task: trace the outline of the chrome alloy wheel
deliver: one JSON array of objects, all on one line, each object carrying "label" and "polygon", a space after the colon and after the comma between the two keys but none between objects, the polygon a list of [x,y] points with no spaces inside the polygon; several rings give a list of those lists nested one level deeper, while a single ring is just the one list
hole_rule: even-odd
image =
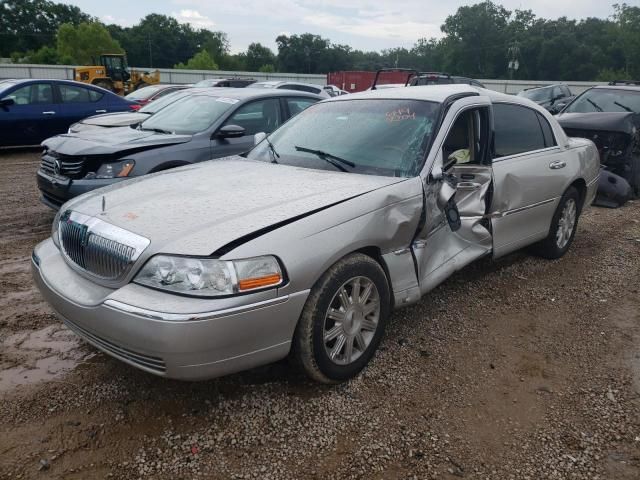
[{"label": "chrome alloy wheel", "polygon": [[569,198],[565,204],[560,217],[556,234],[556,242],[559,249],[562,249],[566,246],[570,239],[576,224],[577,208],[575,200],[573,198]]},{"label": "chrome alloy wheel", "polygon": [[339,365],[348,365],[357,360],[364,352],[371,342],[377,330],[380,317],[381,307],[379,292],[373,281],[366,277],[359,276],[350,279],[341,286],[332,299],[324,318],[323,340],[326,353],[332,362]]}]

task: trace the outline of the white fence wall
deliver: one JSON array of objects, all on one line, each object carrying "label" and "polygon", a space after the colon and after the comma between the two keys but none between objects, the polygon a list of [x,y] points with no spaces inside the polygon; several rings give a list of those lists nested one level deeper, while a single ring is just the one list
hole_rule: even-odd
[{"label": "white fence wall", "polygon": [[[230,77],[253,78],[259,81],[272,80],[295,81],[324,85],[326,81],[326,75],[277,73],[220,71],[196,70],[159,69],[162,83],[174,83],[178,84],[193,83],[208,78],[221,78]],[[0,64],[0,79],[19,78],[73,79],[73,66],[22,64]],[[550,81],[495,80],[489,79],[482,79],[481,81],[487,88],[504,93],[515,94],[526,88],[548,85],[556,82]],[[579,94],[591,86],[604,84],[600,82],[571,82],[565,82],[574,94]],[[156,69],[133,67],[137,70],[148,71]]]}]

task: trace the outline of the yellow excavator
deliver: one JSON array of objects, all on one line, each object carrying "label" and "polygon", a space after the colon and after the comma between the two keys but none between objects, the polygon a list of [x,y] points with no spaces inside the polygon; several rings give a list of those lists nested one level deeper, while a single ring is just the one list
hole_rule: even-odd
[{"label": "yellow excavator", "polygon": [[100,65],[76,67],[74,77],[76,81],[92,84],[112,91],[120,95],[125,95],[133,91],[148,85],[156,84],[160,82],[160,74],[158,70],[151,72],[145,72],[128,69],[126,55],[122,54],[104,54],[100,56]]}]

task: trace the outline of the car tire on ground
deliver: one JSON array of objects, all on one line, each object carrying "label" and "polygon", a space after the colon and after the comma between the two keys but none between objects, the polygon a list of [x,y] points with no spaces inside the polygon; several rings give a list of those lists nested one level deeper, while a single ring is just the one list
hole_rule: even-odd
[{"label": "car tire on ground", "polygon": [[534,253],[544,258],[551,259],[556,259],[562,257],[569,249],[574,239],[581,209],[580,196],[577,190],[573,187],[569,187],[562,196],[552,219],[550,230],[548,236],[543,240],[532,247]]},{"label": "car tire on ground", "polygon": [[632,188],[633,196],[640,199],[640,155],[633,157],[631,165],[631,179],[630,183]]},{"label": "car tire on ground", "polygon": [[293,360],[314,380],[323,383],[338,383],[356,376],[367,364],[373,356],[381,340],[391,308],[390,291],[384,270],[374,259],[361,253],[354,253],[343,258],[326,271],[313,287],[305,305],[294,334],[292,349]]}]

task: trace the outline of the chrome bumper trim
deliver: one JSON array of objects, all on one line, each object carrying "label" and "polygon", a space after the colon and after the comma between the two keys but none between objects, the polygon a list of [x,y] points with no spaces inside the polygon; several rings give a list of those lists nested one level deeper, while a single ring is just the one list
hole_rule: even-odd
[{"label": "chrome bumper trim", "polygon": [[249,311],[284,303],[288,301],[290,295],[286,295],[280,297],[237,307],[214,311],[193,313],[180,314],[160,312],[130,305],[113,299],[108,299],[103,302],[103,305],[109,308],[130,314],[136,315],[155,320],[171,322],[202,321],[243,313]]}]

